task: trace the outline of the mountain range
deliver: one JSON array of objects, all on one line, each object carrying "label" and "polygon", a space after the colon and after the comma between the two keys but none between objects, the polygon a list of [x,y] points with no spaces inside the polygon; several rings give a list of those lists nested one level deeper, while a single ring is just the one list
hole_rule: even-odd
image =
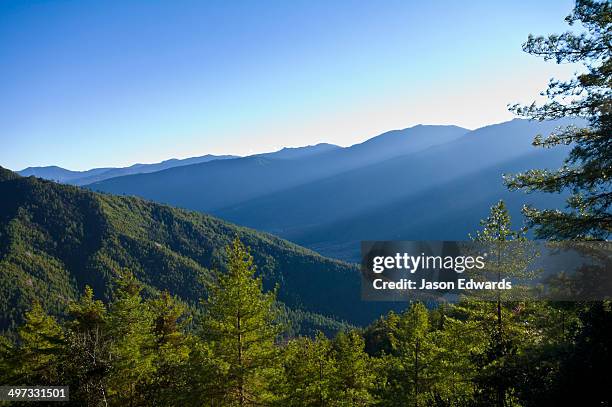
[{"label": "mountain range", "polygon": [[219,160],[172,168],[152,173],[111,178],[86,186],[93,190],[123,195],[133,195],[175,206],[212,214],[226,220],[272,233],[315,250],[325,255],[356,262],[359,257],[359,241],[371,239],[464,239],[478,227],[479,220],[486,216],[489,207],[499,199],[504,198],[515,218],[520,220],[520,208],[527,203],[555,207],[563,206],[562,195],[509,193],[503,185],[502,175],[534,168],[554,168],[561,165],[569,148],[537,149],[530,144],[535,134],[548,134],[558,127],[572,121],[536,122],[517,119],[471,131],[457,126],[432,126],[420,125],[405,129],[387,132],[350,147],[319,145],[227,160]]},{"label": "mountain range", "polygon": [[[479,222],[498,199],[505,199],[513,216],[520,221],[520,207],[528,202],[540,207],[562,207],[563,195],[509,193],[503,184],[501,175],[533,168],[555,168],[561,165],[569,147],[553,149],[534,149],[530,143],[536,134],[546,134],[572,121],[538,122],[514,120],[471,131],[457,126],[419,126],[388,132],[349,147],[321,144],[244,157],[208,156],[121,168],[71,172],[58,167],[30,168],[21,173],[49,178],[55,182],[0,169],[0,299],[0,329],[12,328],[34,297],[42,299],[46,308],[58,315],[87,283],[103,298],[111,297],[113,279],[125,269],[134,272],[149,294],[166,289],[194,308],[203,294],[199,280],[210,278],[211,268],[224,268],[224,246],[237,236],[250,247],[267,289],[279,286],[279,300],[300,333],[337,330],[348,324],[366,324],[396,305],[360,301],[358,266],[360,240],[464,240],[479,227]],[[86,188],[63,184],[78,184],[94,179]],[[110,174],[125,174],[107,179]]]},{"label": "mountain range", "polygon": [[84,171],[73,171],[56,166],[34,167],[29,167],[17,172],[23,176],[33,176],[58,182],[74,185],[84,185],[100,181],[111,178],[134,174],[149,173],[180,166],[202,163],[215,160],[237,158],[237,156],[227,155],[203,155],[205,156],[194,157],[183,159],[170,159],[158,163],[148,164],[135,164],[128,167],[118,168],[106,167],[108,168],[96,168]]}]

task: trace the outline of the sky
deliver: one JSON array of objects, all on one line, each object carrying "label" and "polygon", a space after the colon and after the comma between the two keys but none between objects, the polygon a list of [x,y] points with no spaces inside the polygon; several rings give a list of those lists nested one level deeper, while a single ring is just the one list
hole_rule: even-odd
[{"label": "sky", "polygon": [[57,165],[74,170],[145,163],[210,154],[250,154],[325,142],[348,146],[386,131],[421,124],[453,124],[472,129],[512,119],[507,104],[533,102],[551,77],[568,78],[578,67],[545,62],[522,52],[521,45],[530,33],[547,34],[569,29],[563,19],[574,5],[569,0],[473,1],[272,1],[106,0],[42,1],[4,0],[0,2],[0,165],[17,171],[29,166]]}]

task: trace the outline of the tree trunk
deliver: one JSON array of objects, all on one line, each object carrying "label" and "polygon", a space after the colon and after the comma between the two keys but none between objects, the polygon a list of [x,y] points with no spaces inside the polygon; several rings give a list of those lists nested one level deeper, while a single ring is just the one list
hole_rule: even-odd
[{"label": "tree trunk", "polygon": [[417,336],[415,346],[415,361],[414,382],[414,387],[415,391],[414,392],[415,396],[414,405],[416,407],[418,407],[418,398],[419,392],[418,388],[419,370],[419,340]]},{"label": "tree trunk", "polygon": [[245,405],[244,384],[243,368],[242,357],[242,344],[241,321],[241,316],[239,312],[237,317],[238,339],[238,356],[239,378],[239,404],[241,407]]}]

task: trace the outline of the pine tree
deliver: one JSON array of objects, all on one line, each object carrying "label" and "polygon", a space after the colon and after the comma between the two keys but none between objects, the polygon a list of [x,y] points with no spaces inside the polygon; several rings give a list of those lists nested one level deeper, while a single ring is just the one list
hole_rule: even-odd
[{"label": "pine tree", "polygon": [[200,337],[193,335],[189,335],[186,339],[185,344],[189,350],[189,356],[183,369],[179,369],[179,374],[176,379],[180,384],[184,383],[185,387],[184,391],[172,392],[175,399],[171,405],[190,405],[223,406],[224,394],[225,387],[220,385],[220,381],[227,375],[227,364],[223,364],[219,359],[216,359],[209,343]]},{"label": "pine tree", "polygon": [[[489,344],[483,349],[483,353],[476,357],[477,363],[482,370],[479,379],[483,389],[482,396],[486,403],[493,403],[499,407],[506,406],[512,399],[512,378],[510,373],[511,359],[520,340],[520,325],[513,323],[519,313],[511,307],[512,303],[504,301],[501,290],[496,290],[493,307],[489,307],[490,302],[476,299],[467,299],[461,303],[459,309],[467,313],[470,319],[480,322],[485,332],[489,333]],[[482,230],[478,231],[474,240],[482,244],[487,251],[486,270],[496,278],[524,279],[532,277],[532,273],[527,269],[537,254],[526,238],[526,229],[513,230],[510,216],[504,202],[500,201],[492,206],[489,216],[481,222]],[[494,389],[491,395],[489,389]]]},{"label": "pine tree", "polygon": [[283,349],[282,362],[282,374],[274,385],[281,396],[278,401],[278,406],[316,406],[320,407],[332,405],[335,399],[339,396],[338,387],[338,369],[332,348],[331,341],[319,331],[314,339],[306,338],[299,338],[291,340]]},{"label": "pine tree", "polygon": [[153,354],[154,352],[153,366],[155,373],[150,382],[145,383],[140,390],[147,401],[148,406],[163,406],[178,405],[176,394],[186,390],[187,386],[187,379],[184,374],[190,351],[188,335],[185,334],[185,328],[189,320],[186,315],[187,307],[165,291],[160,296],[149,301],[148,305],[151,311],[153,322],[152,330],[154,337]]},{"label": "pine tree", "polygon": [[117,402],[131,406],[147,403],[137,394],[137,388],[149,382],[155,371],[153,360],[154,336],[152,332],[153,320],[151,313],[140,295],[141,285],[131,273],[127,272],[117,280],[117,287],[114,300],[111,304],[109,315],[109,332],[113,339],[110,345],[111,367],[109,381],[111,385],[109,392]]},{"label": "pine tree", "polygon": [[610,209],[612,202],[612,80],[612,5],[609,1],[577,0],[574,10],[565,20],[571,25],[579,24],[587,30],[580,34],[569,32],[563,34],[536,37],[531,35],[522,48],[528,53],[561,63],[582,63],[587,70],[566,82],[551,80],[544,94],[549,100],[544,105],[514,106],[515,112],[522,116],[537,120],[547,120],[568,117],[579,117],[587,120],[587,126],[582,128],[571,126],[561,129],[545,138],[537,136],[532,144],[545,148],[572,144],[572,149],[562,168],[556,171],[542,170],[531,170],[506,179],[509,188],[530,191],[558,192],[569,190],[571,195],[567,202],[569,211],[541,210],[525,206],[524,211],[538,237],[555,240],[572,239],[606,239],[612,232],[612,214]]},{"label": "pine tree", "polygon": [[[581,33],[568,32],[560,35],[529,37],[523,48],[528,53],[561,63],[580,63],[586,69],[567,82],[552,80],[544,94],[549,99],[543,106],[513,106],[516,112],[528,118],[543,120],[577,116],[587,121],[585,128],[568,127],[546,138],[536,137],[534,145],[547,148],[570,143],[572,148],[563,168],[556,171],[534,170],[508,178],[507,183],[510,188],[531,191],[558,192],[568,190],[571,194],[567,202],[568,211],[540,210],[530,207],[524,208],[524,212],[538,237],[553,240],[579,240],[608,239],[612,233],[612,95],[612,5],[609,1],[577,0],[573,11],[565,20],[571,25],[578,24],[585,30]],[[561,360],[562,366],[555,393],[563,403],[571,403],[575,396],[570,387],[579,383],[581,393],[591,398],[587,401],[582,397],[581,403],[603,404],[612,402],[609,391],[610,383],[601,383],[600,378],[608,375],[604,364],[612,358],[608,341],[599,334],[610,330],[611,313],[601,312],[610,306],[607,302],[578,303],[570,307],[577,312],[567,312],[562,304],[554,304],[562,316],[563,345],[555,356]],[[578,317],[577,329],[573,332],[566,330],[566,320]],[[580,346],[587,341],[589,346]]]},{"label": "pine tree", "polygon": [[17,329],[18,337],[17,346],[13,347],[8,362],[11,374],[8,378],[13,384],[30,385],[57,385],[61,377],[60,362],[64,346],[64,335],[62,329],[55,319],[46,313],[39,302],[35,300],[30,311],[26,312],[24,324]]},{"label": "pine tree", "polygon": [[373,404],[374,400],[370,391],[375,383],[374,371],[371,369],[369,356],[365,352],[365,343],[363,338],[357,331],[351,331],[347,333],[340,332],[334,340],[334,346],[336,357],[338,387],[336,392],[338,396],[338,401],[336,405],[353,406],[365,406]]},{"label": "pine tree", "polygon": [[435,330],[429,334],[428,338],[432,343],[431,356],[428,361],[429,395],[428,403],[439,405],[474,405],[474,380],[478,373],[478,369],[473,360],[473,355],[483,354],[487,338],[486,333],[477,321],[457,318],[454,306],[448,308],[448,315],[443,315],[443,323]]},{"label": "pine tree", "polygon": [[390,311],[386,316],[382,316],[367,327],[364,332],[366,352],[370,355],[375,356],[380,356],[383,354],[391,354],[393,350],[391,340],[391,333],[396,329],[399,322],[399,316],[394,311]]},{"label": "pine tree", "polygon": [[106,306],[99,300],[95,300],[93,290],[87,285],[83,294],[78,301],[69,304],[68,313],[70,320],[67,324],[67,348],[63,362],[66,367],[68,384],[70,388],[70,398],[74,401],[78,401],[91,406],[108,405],[108,377],[111,362],[110,347],[112,338],[108,329],[108,318]]},{"label": "pine tree", "polygon": [[[481,243],[488,256],[486,267],[487,274],[492,275],[498,282],[503,278],[516,278],[527,279],[534,274],[527,269],[537,254],[532,246],[527,241],[525,227],[516,231],[512,229],[511,220],[509,213],[503,200],[500,200],[497,204],[493,205],[487,218],[481,221],[482,230],[477,231],[474,241]],[[497,333],[501,340],[503,335],[502,302],[502,290],[496,290]],[[483,274],[477,270],[476,274]],[[515,292],[517,288],[515,283]]]},{"label": "pine tree", "polygon": [[274,342],[280,330],[275,323],[275,292],[262,292],[262,281],[260,277],[255,277],[255,268],[252,257],[245,246],[236,238],[231,246],[227,248],[228,258],[227,274],[218,273],[216,281],[209,286],[209,295],[204,303],[206,314],[203,333],[211,348],[220,372],[216,386],[225,404],[242,406],[260,404],[273,399],[269,387],[270,376],[275,365],[276,353]]},{"label": "pine tree", "polygon": [[413,405],[416,407],[423,404],[423,390],[422,385],[426,375],[427,365],[431,350],[431,345],[428,338],[429,326],[429,320],[427,310],[423,304],[419,302],[414,302],[410,307],[401,317],[393,339],[395,348],[403,370],[403,383],[404,395],[408,397],[407,405]]}]

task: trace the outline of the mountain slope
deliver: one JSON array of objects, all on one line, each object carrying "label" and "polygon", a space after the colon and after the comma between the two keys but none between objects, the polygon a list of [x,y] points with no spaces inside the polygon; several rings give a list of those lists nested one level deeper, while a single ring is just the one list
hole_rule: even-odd
[{"label": "mountain slope", "polygon": [[[357,259],[360,239],[383,239],[464,238],[477,227],[480,219],[485,216],[490,205],[504,196],[516,218],[520,219],[519,208],[535,196],[508,193],[502,183],[502,174],[545,166],[558,167],[567,153],[567,148],[537,149],[530,144],[536,133],[548,134],[558,126],[569,124],[571,120],[540,123],[517,119],[471,131],[454,127],[418,126],[401,131],[389,132],[354,146],[296,160],[275,160],[264,157],[249,157],[228,162],[216,162],[164,171],[146,176],[116,178],[91,186],[116,193],[130,193],[192,209],[208,212],[226,220],[278,235],[327,255],[352,261]],[[536,198],[548,206],[559,207],[563,205],[560,196],[544,195]],[[464,204],[465,215],[461,215],[451,197]],[[415,220],[405,219],[404,214],[412,214]],[[444,190],[456,191],[446,197]],[[431,216],[421,211],[430,208]]]},{"label": "mountain slope", "polygon": [[166,289],[193,305],[203,294],[198,282],[200,274],[207,279],[210,267],[224,268],[224,248],[236,235],[250,247],[266,287],[279,286],[279,299],[291,308],[318,313],[356,323],[366,323],[380,315],[380,307],[361,302],[357,266],[329,259],[271,235],[236,226],[206,215],[184,211],[138,199],[99,194],[72,186],[62,185],[32,177],[25,178],[0,168],[0,328],[6,328],[21,318],[24,309],[33,298],[40,298],[48,309],[60,315],[68,300],[75,297],[85,284],[91,285],[99,296],[109,297],[112,278],[124,269],[130,269],[145,285],[145,293]]},{"label": "mountain slope", "polygon": [[[538,123],[521,120],[520,119],[475,130],[456,140],[416,152],[366,166],[217,210],[211,212],[217,216],[244,225],[276,234],[330,255],[337,255],[337,251],[329,252],[321,242],[316,244],[308,234],[319,229],[337,237],[339,230],[350,230],[354,228],[346,223],[339,229],[332,227],[345,219],[355,223],[380,222],[386,224],[393,223],[394,215],[385,208],[397,202],[405,202],[404,213],[415,213],[420,201],[432,208],[438,208],[434,212],[438,218],[444,219],[444,214],[455,205],[450,201],[427,193],[433,188],[450,189],[469,180],[475,188],[465,188],[449,195],[477,204],[476,198],[486,191],[493,191],[500,197],[505,191],[502,182],[502,174],[545,166],[558,167],[567,153],[567,149],[561,148],[550,150],[536,149],[531,146],[532,137],[538,133],[547,134],[563,122]],[[478,224],[479,218],[469,217],[472,227],[468,229],[464,227],[456,230],[462,239]],[[395,239],[397,234],[376,234],[381,239]],[[412,233],[399,233],[414,239],[423,239]],[[361,235],[362,240],[374,238],[364,231]],[[517,194],[516,205],[521,206],[522,194]],[[444,201],[449,207],[435,205]],[[427,235],[442,238],[442,234],[431,234]],[[359,246],[351,239],[356,251]],[[487,215],[480,210],[479,215]]]},{"label": "mountain slope", "polygon": [[541,208],[560,208],[564,206],[565,195],[540,193],[525,194],[519,191],[511,192],[502,183],[501,173],[514,173],[532,168],[556,168],[567,154],[563,151],[535,151],[529,155],[506,161],[423,190],[416,194],[408,194],[400,198],[363,211],[348,217],[339,217],[337,220],[288,232],[285,237],[301,245],[311,248],[324,255],[349,261],[359,261],[360,255],[359,249],[361,240],[465,240],[480,227],[479,221],[489,215],[490,207],[501,199],[505,201],[516,227],[523,226],[521,210],[523,205],[528,204]]},{"label": "mountain slope", "polygon": [[206,155],[198,157],[193,157],[185,159],[171,159],[163,161],[159,163],[147,164],[135,164],[129,167],[117,168],[96,168],[85,171],[71,171],[57,166],[39,167],[29,167],[17,173],[23,176],[35,176],[41,178],[74,185],[83,185],[111,178],[116,177],[134,174],[149,173],[180,166],[202,163],[215,160],[236,158],[238,156],[224,155]]},{"label": "mountain slope", "polygon": [[177,206],[202,211],[208,211],[219,209],[261,196],[340,173],[405,154],[421,151],[436,145],[447,143],[464,135],[468,130],[453,126],[416,126],[411,128],[386,133],[362,143],[346,148],[340,148],[289,160],[280,158],[276,155],[251,156],[232,160],[216,161],[202,164],[180,167],[154,173],[114,178],[88,185],[94,190],[122,194],[134,195]]}]

